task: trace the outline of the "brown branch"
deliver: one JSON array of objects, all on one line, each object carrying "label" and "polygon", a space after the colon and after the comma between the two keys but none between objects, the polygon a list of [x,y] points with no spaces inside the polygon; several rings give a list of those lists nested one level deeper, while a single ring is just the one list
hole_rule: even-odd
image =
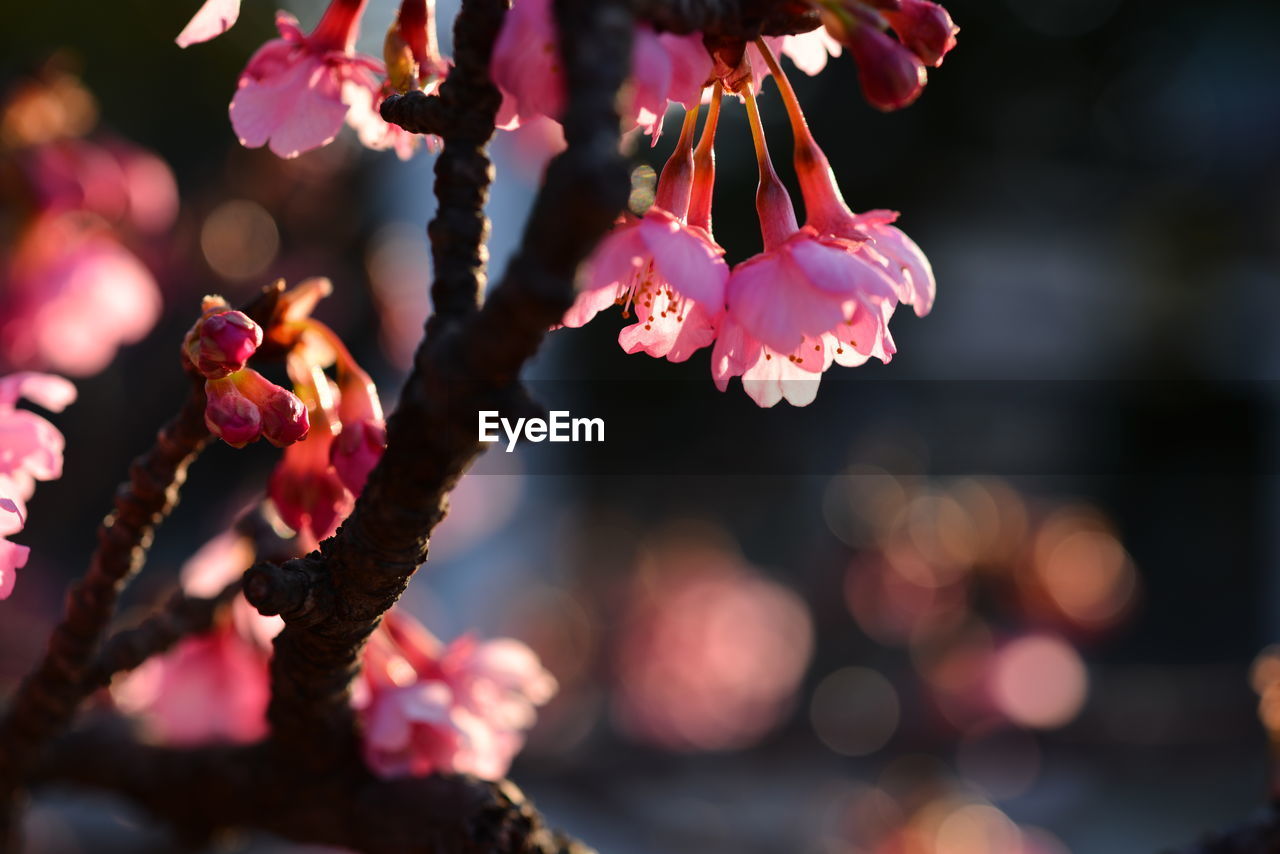
[{"label": "brown branch", "polygon": [[211,630],[224,610],[241,591],[241,583],[238,579],[211,598],[189,597],[180,591],[175,592],[159,610],[148,617],[135,627],[119,631],[104,642],[100,651],[87,669],[83,687],[89,691],[108,685],[115,675],[133,670],[155,655],[165,653],[184,637],[205,633]]},{"label": "brown branch", "polygon": [[[98,530],[98,544],[85,576],[70,590],[63,618],[53,631],[46,654],[36,668],[23,680],[0,721],[0,853],[16,847],[15,799],[25,773],[42,749],[69,725],[81,702],[95,689],[88,677],[96,651],[114,614],[117,597],[144,562],[158,524],[175,506],[189,466],[211,437],[204,421],[205,398],[203,377],[189,369],[190,389],[177,415],[159,430],[154,446],[131,463],[128,481],[118,489],[112,510]],[[245,310],[258,320],[271,315],[280,290],[267,287]]]},{"label": "brown branch", "polygon": [[174,506],[188,466],[210,438],[204,419],[205,400],[203,378],[193,374],[190,390],[180,412],[159,431],[155,445],[131,464],[129,481],[116,493],[114,511],[104,519],[98,533],[99,544],[86,575],[69,592],[65,615],[53,632],[46,655],[36,669],[22,682],[0,725],[0,852],[12,835],[10,803],[31,760],[45,744],[67,726],[87,693],[85,677],[91,660],[114,613],[117,596],[144,561],[156,525]]},{"label": "brown branch", "polygon": [[484,211],[494,171],[485,149],[494,132],[494,121],[503,96],[487,74],[493,48],[507,11],[507,0],[473,0],[464,4],[456,19],[454,35],[454,67],[440,88],[441,105],[451,119],[442,134],[444,147],[436,162],[434,189],[438,202],[436,215],[428,227],[435,272],[431,291],[433,314],[428,326],[429,335],[439,324],[471,315],[478,309],[484,289],[489,223]]},{"label": "brown branch", "polygon": [[[475,427],[477,408],[513,409],[529,406],[516,381],[519,368],[534,353],[546,331],[572,302],[574,271],[625,204],[628,183],[625,163],[618,153],[619,120],[614,101],[627,70],[632,22],[623,0],[569,0],[556,6],[570,98],[565,122],[568,150],[553,162],[526,229],[524,244],[484,309],[434,330],[419,350],[399,407],[388,422],[388,447],[351,515],[336,537],[324,544],[322,565],[305,583],[330,586],[332,612],[313,622],[290,621],[277,640],[272,665],[273,695],[269,714],[274,736],[301,763],[320,770],[358,761],[358,743],[347,692],[364,642],[426,556],[429,534],[446,513],[446,495],[482,449]],[[475,268],[459,253],[442,253],[436,261],[458,269],[437,269],[435,275],[462,276]],[[259,597],[273,587],[253,582],[247,592],[252,602],[278,608]],[[487,62],[459,66],[487,76]],[[471,197],[473,205],[484,197],[478,189]],[[490,25],[484,37],[492,39],[497,27]]]},{"label": "brown branch", "polygon": [[446,132],[452,117],[444,105],[439,95],[428,95],[421,91],[411,91],[404,94],[394,94],[387,97],[379,108],[384,121],[395,124],[412,133],[427,134],[440,136]]},{"label": "brown branch", "polygon": [[35,774],[43,783],[70,783],[120,794],[172,824],[186,839],[201,840],[224,828],[255,827],[299,842],[340,846],[374,854],[458,854],[590,854],[590,848],[549,830],[521,792],[509,783],[489,783],[466,776],[439,776],[382,780],[357,767],[338,775],[311,775],[277,756],[269,744],[178,749],[145,745],[121,734],[92,731],[69,735],[55,744]]}]

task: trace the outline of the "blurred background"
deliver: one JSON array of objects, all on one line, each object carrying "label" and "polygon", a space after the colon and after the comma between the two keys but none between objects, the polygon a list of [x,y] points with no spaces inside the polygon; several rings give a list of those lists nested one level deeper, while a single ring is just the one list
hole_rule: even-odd
[{"label": "blurred background", "polygon": [[[1270,1],[1152,4],[1134,0],[951,0],[961,42],[911,109],[879,114],[863,103],[847,56],[816,77],[791,74],[818,139],[854,209],[892,208],[933,262],[940,289],[926,319],[899,310],[892,327],[900,351],[891,364],[832,370],[807,409],[758,409],[736,384],[722,395],[710,381],[707,350],[680,365],[627,355],[616,344],[616,313],[552,335],[533,369],[535,395],[551,407],[606,419],[605,444],[492,450],[460,488],[405,605],[443,639],[474,630],[530,643],[562,685],[511,772],[554,822],[609,854],[1129,854],[1191,842],[1265,802],[1267,738],[1250,669],[1280,625],[1280,7]],[[19,541],[33,548],[14,597],[0,606],[0,692],[7,691],[40,652],[68,581],[84,569],[96,526],[128,461],[147,445],[184,390],[176,348],[204,292],[239,302],[276,277],[329,276],[336,290],[316,315],[337,328],[392,402],[428,307],[431,157],[362,151],[347,131],[331,146],[285,161],[235,144],[225,109],[247,55],[273,34],[271,4],[246,3],[241,21],[225,37],[179,51],[172,41],[198,4],[28,4],[21,21],[0,31],[7,141],[41,126],[41,109],[18,110],[22,80],[38,71],[93,147],[63,164],[74,176],[99,167],[136,176],[130,203],[91,206],[113,245],[100,248],[139,301],[154,308],[145,329],[120,319],[74,351],[19,337],[17,222],[27,215],[11,162],[0,177],[7,276],[0,292],[0,364],[65,372],[76,380],[81,398],[55,421],[67,436],[66,476],[39,487]],[[196,466],[121,619],[133,619],[176,584],[178,567],[261,491],[277,452],[214,446]],[[145,816],[106,798],[50,791],[31,812],[32,851],[172,851],[175,843]],[[541,126],[498,136],[490,245],[496,279],[510,256],[555,133]],[[719,138],[715,233],[733,263],[760,250],[753,209],[754,164],[743,110],[728,101]],[[769,83],[761,100],[780,172],[791,182],[782,104]],[[641,181],[645,165],[659,172],[675,138],[632,141]],[[361,47],[376,54],[394,5],[374,0]],[[233,850],[299,851],[265,838],[227,843]],[[321,9],[315,2],[290,5],[305,28]],[[1275,677],[1270,658],[1252,669],[1260,691]]]}]

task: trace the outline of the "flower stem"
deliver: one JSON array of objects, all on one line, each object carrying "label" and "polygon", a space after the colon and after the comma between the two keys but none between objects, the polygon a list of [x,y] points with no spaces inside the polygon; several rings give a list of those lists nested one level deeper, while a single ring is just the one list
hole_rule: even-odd
[{"label": "flower stem", "polygon": [[714,142],[724,94],[723,84],[717,79],[712,92],[708,114],[700,139],[694,153],[694,179],[689,208],[688,224],[705,229],[710,234],[711,228],[711,214],[715,174],[715,163]]},{"label": "flower stem", "polygon": [[675,149],[664,167],[659,180],[654,203],[660,208],[678,217],[686,217],[689,207],[694,167],[692,151],[700,105],[686,111],[682,126],[681,133]]},{"label": "flower stem", "polygon": [[778,177],[771,161],[755,94],[750,85],[745,90],[746,105],[759,167],[759,183],[756,200],[765,252],[770,250],[784,241],[798,230],[794,208],[788,193]]}]

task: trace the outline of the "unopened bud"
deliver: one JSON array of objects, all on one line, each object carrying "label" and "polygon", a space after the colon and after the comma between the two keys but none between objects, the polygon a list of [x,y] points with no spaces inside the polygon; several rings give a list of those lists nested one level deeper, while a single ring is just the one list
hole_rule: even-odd
[{"label": "unopened bud", "polygon": [[901,7],[900,11],[885,11],[885,16],[903,44],[919,57],[924,64],[934,67],[940,66],[946,54],[956,46],[956,35],[959,31],[946,9],[936,3],[925,0],[900,0]]},{"label": "unopened bud", "polygon": [[927,72],[922,62],[912,51],[877,28],[863,24],[853,27],[849,33],[848,45],[857,64],[860,84],[867,101],[879,109],[887,111],[902,108],[912,103],[921,93],[927,81]]},{"label": "unopened bud", "polygon": [[263,339],[263,331],[251,318],[239,311],[215,308],[212,312],[204,314],[193,326],[184,343],[184,349],[188,358],[200,373],[209,379],[220,379],[244,368],[245,364],[261,344]]},{"label": "unopened bud", "polygon": [[309,431],[310,426],[307,408],[295,394],[271,382],[252,369],[246,369],[233,376],[238,390],[260,410],[262,435],[272,444],[278,447],[285,447],[305,438]]},{"label": "unopened bud", "polygon": [[257,439],[262,434],[262,417],[258,407],[254,402],[243,395],[233,379],[229,378],[209,379],[205,385],[207,400],[205,415],[205,423],[211,432],[233,447],[240,448]]}]

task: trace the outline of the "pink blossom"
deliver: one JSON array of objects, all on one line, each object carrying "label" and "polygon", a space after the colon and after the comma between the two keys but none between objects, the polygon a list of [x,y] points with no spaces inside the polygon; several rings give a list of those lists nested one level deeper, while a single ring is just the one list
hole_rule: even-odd
[{"label": "pink blossom", "polygon": [[175,40],[179,47],[185,48],[193,44],[207,41],[227,31],[239,19],[241,0],[206,0]]},{"label": "pink blossom", "polygon": [[27,564],[30,548],[8,541],[7,536],[20,532],[25,523],[24,513],[19,498],[16,493],[5,495],[13,489],[6,483],[5,478],[0,477],[0,600],[7,599],[13,591],[16,579],[16,572]]},{"label": "pink blossom", "polygon": [[865,99],[879,110],[890,111],[906,107],[918,98],[927,82],[927,71],[921,59],[908,48],[885,33],[883,19],[868,10],[865,14],[858,15],[849,27],[840,27],[835,36],[851,51],[857,66],[859,80]]},{"label": "pink blossom", "polygon": [[76,389],[70,382],[60,377],[32,372],[23,372],[0,378],[0,484],[7,486],[4,498],[25,502],[33,494],[36,482],[61,478],[65,438],[55,426],[39,415],[15,407],[20,398],[25,398],[51,411],[60,412],[75,399]]},{"label": "pink blossom", "polygon": [[386,447],[386,428],[376,387],[367,374],[352,362],[344,366],[340,380],[338,411],[342,427],[332,446],[331,461],[335,471],[346,487],[357,496],[362,492],[370,472],[381,457]]},{"label": "pink blossom", "polygon": [[[550,0],[514,0],[495,45],[491,68],[492,77],[504,93],[504,101],[498,115],[498,125],[509,130],[539,115],[559,119],[563,110],[565,85]],[[657,34],[646,24],[636,25],[632,49],[632,100],[623,110],[630,123],[644,128],[657,139],[669,100],[693,107],[711,73],[712,62],[698,35]]]},{"label": "pink blossom", "polygon": [[547,702],[557,689],[555,679],[543,669],[536,655],[520,642],[506,638],[481,643],[467,635],[444,647],[424,628],[400,611],[391,611],[366,648],[363,673],[353,700],[364,722],[365,756],[370,768],[383,777],[427,774],[438,771],[468,773],[487,779],[500,779],[523,744],[523,732],[533,725],[537,707]]},{"label": "pink blossom", "polygon": [[638,321],[620,332],[619,342],[628,353],[641,352],[675,362],[686,360],[695,350],[712,343],[723,307],[729,270],[722,257],[723,249],[714,243],[705,229],[687,224],[693,177],[692,139],[697,109],[688,111],[680,140],[659,182],[656,201],[642,218],[626,220],[604,239],[588,263],[583,291],[563,319],[564,326],[581,327],[603,309],[616,303],[624,306],[624,314],[634,309]]},{"label": "pink blossom", "polygon": [[743,376],[745,390],[760,406],[771,406],[784,399],[800,407],[814,400],[820,375],[839,359],[841,364],[858,364],[873,353],[886,360],[893,351],[886,324],[898,299],[893,283],[876,257],[860,241],[824,235],[809,227],[798,228],[789,195],[778,179],[769,159],[754,93],[748,92],[747,101],[760,169],[760,183],[756,199],[765,251],[734,267],[726,290],[727,314],[712,355],[712,373],[718,387],[724,391],[731,376]]},{"label": "pink blossom", "polygon": [[[930,313],[936,294],[936,281],[928,259],[914,242],[892,224],[898,217],[897,212],[876,210],[856,215],[851,212],[841,193],[828,160],[812,135],[791,85],[783,73],[774,76],[787,109],[795,142],[795,165],[807,213],[806,227],[823,237],[854,241],[861,244],[860,255],[878,265],[894,286],[899,301],[912,306],[918,317]],[[766,56],[766,61],[776,66],[773,56]]]},{"label": "pink blossom", "polygon": [[96,214],[113,223],[129,223],[143,232],[154,233],[168,228],[176,215],[178,204],[176,183],[167,165],[153,154],[123,141],[113,140],[103,143],[69,137],[29,148],[19,154],[19,161],[41,208],[46,211],[84,211]]},{"label": "pink blossom", "polygon": [[326,425],[317,425],[305,440],[288,446],[269,479],[268,494],[282,520],[298,534],[317,543],[332,535],[354,507],[354,497],[344,484],[330,461],[334,435]]},{"label": "pink blossom", "polygon": [[344,84],[354,80],[374,87],[373,75],[382,72],[381,62],[354,52],[354,43],[365,0],[334,0],[310,37],[302,33],[294,16],[279,11],[276,22],[281,38],[267,42],[253,55],[239,79],[238,88],[230,106],[231,121],[241,143],[249,148],[266,145],[279,156],[289,158],[333,141],[347,116],[348,106],[343,99]]},{"label": "pink blossom", "polygon": [[620,622],[619,641],[613,657],[616,680],[612,697],[615,720],[626,732],[645,741],[678,750],[727,750],[752,745],[778,724],[790,708],[813,648],[812,622],[806,606],[795,593],[766,578],[735,555],[704,543],[655,547],[624,592],[625,611]]},{"label": "pink blossom", "polygon": [[[112,686],[112,696],[123,711],[140,716],[153,737],[164,743],[186,745],[218,741],[241,743],[254,741],[266,734],[266,710],[270,695],[268,665],[271,640],[284,624],[277,618],[261,617],[242,596],[236,598],[213,630],[203,635],[185,638],[170,652],[153,658]],[[229,532],[213,539],[198,551],[181,571],[183,591],[190,596],[214,596],[252,564],[254,551],[246,539]]]},{"label": "pink blossom", "polygon": [[47,368],[77,376],[91,375],[107,367],[121,345],[139,340],[150,330],[160,315],[161,299],[156,282],[145,266],[107,231],[79,215],[49,213],[37,217],[26,226],[8,260],[8,286],[0,326],[0,350],[8,362],[18,366]]}]

